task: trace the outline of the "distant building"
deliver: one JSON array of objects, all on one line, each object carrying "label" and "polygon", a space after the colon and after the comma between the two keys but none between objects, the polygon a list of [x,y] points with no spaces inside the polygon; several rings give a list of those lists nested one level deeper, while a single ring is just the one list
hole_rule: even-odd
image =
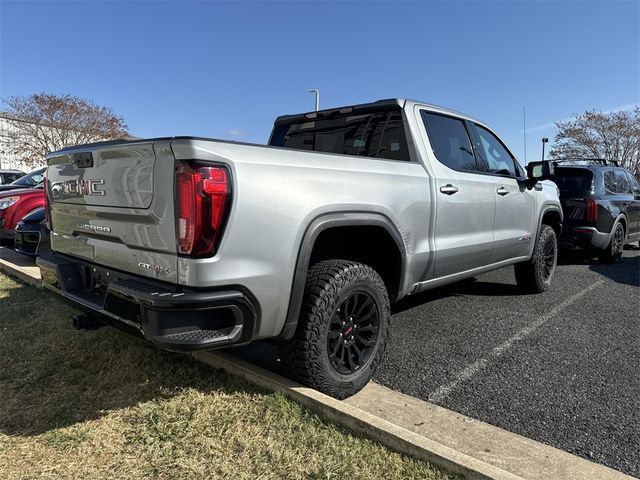
[{"label": "distant building", "polygon": [[0,169],[17,169],[26,172],[44,165],[31,166],[27,165],[23,160],[13,153],[14,149],[9,133],[15,129],[15,123],[22,121],[10,117],[4,113],[0,112]]}]

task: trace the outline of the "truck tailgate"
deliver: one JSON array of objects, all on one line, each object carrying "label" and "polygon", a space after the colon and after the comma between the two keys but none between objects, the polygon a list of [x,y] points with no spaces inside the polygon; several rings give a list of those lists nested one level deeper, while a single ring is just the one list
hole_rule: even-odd
[{"label": "truck tailgate", "polygon": [[49,155],[46,179],[51,223],[53,232],[51,242],[54,251],[127,272],[175,283],[177,279],[176,267],[177,263],[174,208],[173,204],[174,162],[169,139],[134,141],[79,146]]}]

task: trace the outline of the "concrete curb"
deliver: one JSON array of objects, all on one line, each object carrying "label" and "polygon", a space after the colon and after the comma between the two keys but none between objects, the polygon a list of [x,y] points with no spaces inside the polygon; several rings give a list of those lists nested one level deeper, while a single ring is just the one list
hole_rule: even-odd
[{"label": "concrete curb", "polygon": [[282,393],[291,399],[318,413],[330,421],[340,425],[353,432],[370,438],[400,453],[429,462],[450,472],[460,474],[471,480],[523,480],[520,477],[398,426],[364,411],[292,381],[274,373],[222,352],[195,352],[192,357],[213,367],[222,369],[229,373],[243,378],[266,389]]},{"label": "concrete curb", "polygon": [[0,270],[30,285],[41,288],[42,284],[39,268],[32,265],[33,261],[32,259],[24,255],[18,253],[6,247],[0,247]]}]

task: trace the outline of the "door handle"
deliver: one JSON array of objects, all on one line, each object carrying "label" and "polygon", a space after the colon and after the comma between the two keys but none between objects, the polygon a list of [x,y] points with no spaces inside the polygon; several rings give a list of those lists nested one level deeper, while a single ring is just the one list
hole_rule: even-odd
[{"label": "door handle", "polygon": [[440,188],[441,193],[443,193],[447,195],[451,195],[456,193],[457,191],[458,193],[458,188],[455,186],[450,184],[446,184],[448,185],[442,186]]},{"label": "door handle", "polygon": [[502,196],[504,196],[508,194],[510,192],[505,187],[501,187],[497,189],[497,193]]}]

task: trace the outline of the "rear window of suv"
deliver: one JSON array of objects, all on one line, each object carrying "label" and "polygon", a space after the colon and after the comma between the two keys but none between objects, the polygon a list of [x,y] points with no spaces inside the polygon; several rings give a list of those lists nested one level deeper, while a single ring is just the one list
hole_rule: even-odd
[{"label": "rear window of suv", "polygon": [[270,144],[272,146],[303,150],[397,160],[410,160],[402,115],[400,111],[384,111],[369,113],[340,115],[317,119],[307,119],[297,122],[277,125],[274,130]]},{"label": "rear window of suv", "polygon": [[556,168],[555,174],[552,178],[560,190],[560,198],[582,198],[591,194],[593,176],[591,171],[587,169],[573,168]]}]

